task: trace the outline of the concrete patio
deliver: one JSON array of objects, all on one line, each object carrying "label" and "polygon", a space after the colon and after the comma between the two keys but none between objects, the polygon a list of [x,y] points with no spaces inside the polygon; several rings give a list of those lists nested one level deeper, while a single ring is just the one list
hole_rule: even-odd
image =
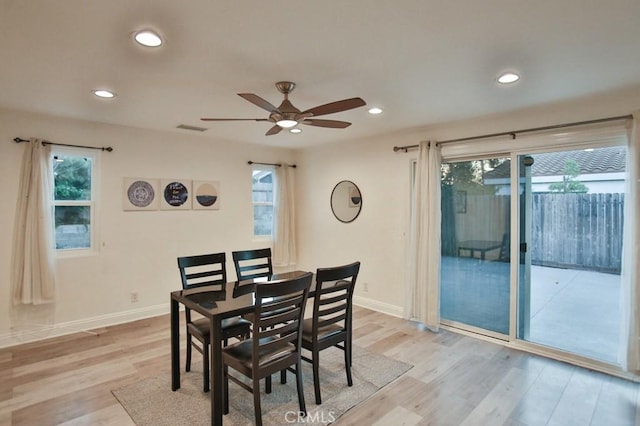
[{"label": "concrete patio", "polygon": [[[532,266],[531,274],[530,323],[528,341],[607,362],[617,364],[620,333],[620,276],[616,275],[580,270]],[[459,257],[443,257],[441,265],[441,318],[471,325],[504,334],[509,334],[509,263]]]}]

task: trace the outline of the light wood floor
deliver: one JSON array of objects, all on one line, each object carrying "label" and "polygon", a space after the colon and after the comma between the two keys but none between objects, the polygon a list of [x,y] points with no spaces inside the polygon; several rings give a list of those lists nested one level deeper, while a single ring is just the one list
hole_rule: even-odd
[{"label": "light wood floor", "polygon": [[[436,334],[418,330],[416,324],[361,308],[355,308],[354,344],[412,364],[414,368],[338,420],[337,425],[570,425],[640,425],[640,385],[625,380],[521,352],[488,342],[446,331]],[[127,425],[134,424],[109,391],[170,368],[169,317],[163,316],[98,330],[98,335],[82,333],[0,350],[0,425]],[[195,362],[199,362],[199,355],[194,353]]]}]

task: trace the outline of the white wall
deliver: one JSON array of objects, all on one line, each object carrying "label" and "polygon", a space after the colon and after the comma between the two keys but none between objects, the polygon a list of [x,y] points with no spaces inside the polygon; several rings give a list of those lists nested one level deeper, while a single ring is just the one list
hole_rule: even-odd
[{"label": "white wall", "polygon": [[[258,247],[260,243],[251,240],[251,205],[248,160],[272,162],[283,161],[296,162],[296,192],[299,268],[308,270],[360,260],[362,265],[356,292],[356,303],[396,315],[403,315],[409,194],[409,166],[417,151],[393,153],[393,145],[412,145],[427,139],[441,140],[627,114],[640,107],[640,86],[624,91],[496,116],[439,125],[370,138],[302,149],[295,152],[255,145],[246,146],[180,133],[163,133],[0,110],[0,169],[2,174],[4,203],[0,207],[0,300],[8,309],[0,309],[0,346],[16,343],[17,337],[11,331],[9,308],[9,267],[19,168],[22,147],[10,141],[15,137],[40,137],[61,143],[113,146],[115,152],[102,155],[101,210],[101,240],[104,244],[98,256],[64,259],[59,262],[58,296],[53,323],[64,328],[20,337],[24,339],[45,337],[56,333],[128,320],[168,311],[169,292],[179,287],[175,258],[180,255]],[[221,211],[122,212],[122,177],[162,177],[221,181]],[[345,224],[333,218],[329,198],[334,185],[343,179],[355,181],[362,193],[362,213],[353,223]],[[476,141],[457,147],[456,155],[490,145],[486,142]],[[129,299],[131,291],[139,292],[140,301],[133,305]],[[391,119],[393,112],[386,112],[379,119]],[[496,144],[508,151],[509,141]]]},{"label": "white wall", "polygon": [[[248,160],[267,162],[293,161],[293,153],[289,150],[217,141],[187,133],[158,132],[29,114],[0,109],[0,168],[2,175],[4,201],[0,207],[0,304],[0,346],[96,326],[125,321],[168,311],[169,292],[180,288],[176,256],[223,251],[227,252],[229,278],[236,279],[230,256],[232,250],[262,247],[266,244],[252,240],[251,171]],[[12,331],[11,317],[17,312],[10,309],[9,292],[11,249],[19,173],[24,146],[11,140],[15,137],[39,137],[59,143],[114,147],[114,152],[101,154],[101,164],[99,237],[101,244],[99,255],[58,259],[57,301],[53,312],[29,312],[21,316],[20,325]],[[122,211],[123,177],[174,178],[220,181],[221,209],[217,211]],[[139,292],[139,303],[130,303],[130,292]],[[39,331],[34,334],[23,334],[26,329]]]}]

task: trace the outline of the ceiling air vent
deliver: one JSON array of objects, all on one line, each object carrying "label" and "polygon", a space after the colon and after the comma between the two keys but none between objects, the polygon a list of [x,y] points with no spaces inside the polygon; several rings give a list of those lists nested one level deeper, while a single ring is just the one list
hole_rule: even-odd
[{"label": "ceiling air vent", "polygon": [[181,129],[194,131],[203,132],[209,129],[201,127],[196,126],[181,124],[176,127],[179,129]]}]

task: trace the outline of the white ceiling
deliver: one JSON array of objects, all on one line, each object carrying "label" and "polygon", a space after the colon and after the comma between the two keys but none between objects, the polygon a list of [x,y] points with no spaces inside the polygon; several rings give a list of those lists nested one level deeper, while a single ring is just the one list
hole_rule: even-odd
[{"label": "white ceiling", "polygon": [[[94,121],[193,134],[175,127],[180,124],[208,127],[201,136],[295,148],[427,126],[431,124],[482,116],[640,85],[640,0],[567,0],[545,1],[517,0],[384,0],[267,1],[191,0],[0,0],[0,107],[46,113]],[[363,108],[320,117],[353,122],[347,129],[330,129],[306,126],[300,136],[285,132],[272,136],[263,136],[272,124],[261,122],[204,123],[199,117],[267,118],[268,113],[236,95],[241,92],[257,94],[277,106],[283,97],[273,85],[283,79],[298,84],[290,99],[300,110],[347,98],[361,97],[370,105],[384,107],[384,114],[371,117]],[[162,48],[146,50],[132,42],[132,32],[145,28],[155,29],[167,40]],[[494,80],[503,69],[521,72],[522,80],[511,87],[499,86]],[[119,95],[109,102],[95,98],[90,91],[97,88],[113,89]]]}]

